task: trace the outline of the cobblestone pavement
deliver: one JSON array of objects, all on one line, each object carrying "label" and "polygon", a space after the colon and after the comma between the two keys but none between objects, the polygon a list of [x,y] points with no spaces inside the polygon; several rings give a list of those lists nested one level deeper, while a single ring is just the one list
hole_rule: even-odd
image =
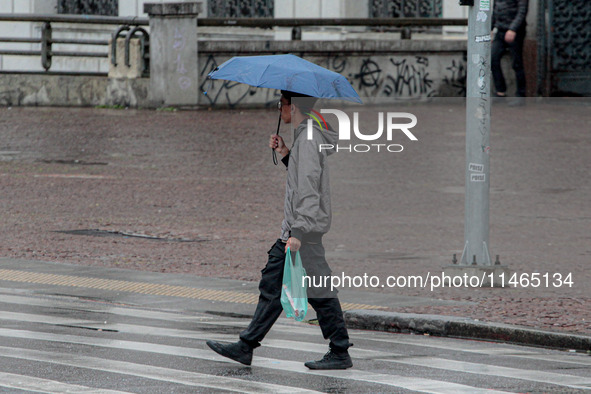
[{"label": "cobblestone pavement", "polygon": [[[0,230],[0,257],[32,259],[256,281],[266,260],[266,252],[280,232],[285,169],[273,166],[267,142],[278,118],[275,110],[166,111],[44,108],[0,108]],[[591,334],[590,291],[591,234],[591,183],[589,177],[591,143],[589,102],[530,103],[524,108],[494,107],[491,141],[490,251],[517,274],[549,273],[549,283],[535,288],[531,283],[507,288],[435,288],[411,286],[369,289],[378,292],[468,301],[464,306],[440,306],[401,308],[391,305],[393,311],[456,315],[497,322],[587,334]],[[338,153],[330,158],[334,227],[324,241],[334,274],[377,276],[383,284],[388,276],[439,275],[455,254],[461,255],[464,236],[464,203],[465,111],[462,105],[430,103],[401,108],[418,116],[419,123],[413,131],[420,141],[397,140],[404,145],[403,153]],[[557,286],[552,279],[556,272],[575,284]]]}]

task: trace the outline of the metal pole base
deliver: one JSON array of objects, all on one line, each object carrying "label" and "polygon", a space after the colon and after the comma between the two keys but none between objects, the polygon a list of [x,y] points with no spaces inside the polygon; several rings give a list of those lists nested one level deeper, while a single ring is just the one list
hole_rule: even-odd
[{"label": "metal pole base", "polygon": [[487,242],[482,242],[481,249],[476,251],[476,248],[470,248],[469,241],[466,241],[462,254],[460,261],[460,266],[491,266],[493,265],[488,248]]}]

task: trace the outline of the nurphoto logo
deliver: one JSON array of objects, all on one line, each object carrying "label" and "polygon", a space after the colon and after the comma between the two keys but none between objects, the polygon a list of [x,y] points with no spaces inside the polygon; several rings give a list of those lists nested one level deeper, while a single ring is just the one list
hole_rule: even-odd
[{"label": "nurphoto logo", "polygon": [[383,136],[385,131],[387,143],[333,144],[319,144],[319,151],[330,150],[364,153],[372,151],[397,153],[403,151],[404,147],[400,144],[389,143],[401,132],[411,141],[418,141],[417,137],[409,130],[416,126],[418,121],[416,116],[410,113],[400,112],[378,112],[378,127],[376,132],[367,132],[360,129],[360,120],[359,112],[353,112],[353,123],[348,114],[343,111],[336,109],[321,109],[319,113],[313,110],[307,126],[307,139],[313,140],[313,124],[315,120],[322,132],[328,129],[327,123],[322,114],[331,114],[337,117],[338,125],[338,142],[351,142],[352,134],[359,140],[376,142]]}]

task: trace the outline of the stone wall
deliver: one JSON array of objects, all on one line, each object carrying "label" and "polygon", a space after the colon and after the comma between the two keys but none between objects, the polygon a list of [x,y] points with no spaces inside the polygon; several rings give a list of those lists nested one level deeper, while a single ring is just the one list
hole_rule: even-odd
[{"label": "stone wall", "polygon": [[[465,57],[466,42],[449,40],[431,41],[424,40],[370,41],[268,41],[234,42],[215,41],[199,42],[197,65],[199,80],[193,87],[198,93],[198,105],[216,107],[246,107],[272,105],[277,101],[278,95],[275,90],[252,87],[227,81],[207,81],[206,76],[213,68],[234,56],[244,56],[292,53],[340,73],[348,78],[361,97],[384,98],[406,100],[419,100],[431,97],[460,97],[465,95],[466,62]],[[150,78],[128,79],[90,76],[2,73],[0,77],[0,105],[92,106],[103,105],[109,106],[148,107],[167,105],[149,100]]]},{"label": "stone wall", "polygon": [[148,101],[149,79],[145,78],[135,79],[117,79],[104,77],[64,75],[24,74],[0,74],[0,105],[5,106],[106,106],[137,107],[146,107],[150,106]]},{"label": "stone wall", "polygon": [[460,97],[465,95],[466,62],[465,57],[466,43],[461,41],[399,40],[401,41],[348,41],[331,42],[327,41],[277,42],[251,42],[247,43],[225,42],[199,42],[199,61],[200,89],[208,94],[200,96],[199,104],[207,106],[227,106],[270,105],[277,101],[278,95],[275,90],[255,88],[229,81],[211,81],[206,79],[207,74],[216,67],[233,56],[262,55],[292,53],[346,76],[361,97],[418,100],[433,97]]}]

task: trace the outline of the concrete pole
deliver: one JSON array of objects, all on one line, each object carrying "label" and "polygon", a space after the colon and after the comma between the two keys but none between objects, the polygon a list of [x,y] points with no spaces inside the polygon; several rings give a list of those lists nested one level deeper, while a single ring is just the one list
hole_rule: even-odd
[{"label": "concrete pole", "polygon": [[158,107],[167,106],[194,106],[198,104],[199,96],[199,77],[197,64],[197,17],[202,9],[202,3],[194,2],[184,3],[144,3],[144,12],[149,15],[150,23],[150,90],[149,95],[151,104]]},{"label": "concrete pole", "polygon": [[490,92],[491,70],[490,66],[491,54],[491,0],[475,0],[475,4],[469,7],[467,71],[466,91],[467,101],[466,133],[465,222],[465,242],[460,265],[479,265],[488,266],[492,265],[488,247],[489,243],[489,195],[490,177],[489,158],[490,148],[489,144],[490,130],[491,96]]}]

